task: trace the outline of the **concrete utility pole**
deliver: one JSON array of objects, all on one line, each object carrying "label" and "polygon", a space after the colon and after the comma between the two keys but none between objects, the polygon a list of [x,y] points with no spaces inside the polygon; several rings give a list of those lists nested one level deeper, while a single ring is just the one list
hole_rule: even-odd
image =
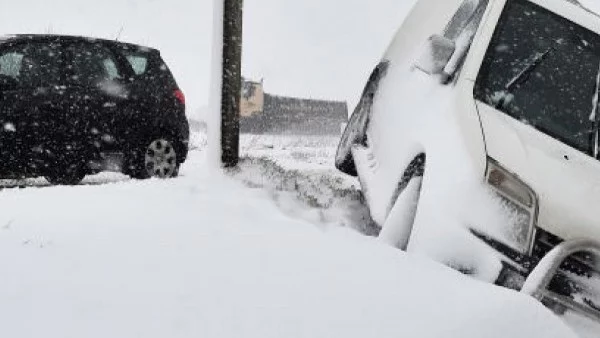
[{"label": "concrete utility pole", "polygon": [[213,76],[212,109],[214,114],[220,113],[220,124],[215,121],[211,127],[213,129],[211,141],[220,143],[220,152],[216,153],[214,157],[220,157],[221,166],[227,168],[237,166],[239,159],[240,109],[240,100],[242,80],[242,30],[243,0],[215,0],[213,3],[215,7],[215,23],[214,27],[215,33],[215,39],[213,47]]}]

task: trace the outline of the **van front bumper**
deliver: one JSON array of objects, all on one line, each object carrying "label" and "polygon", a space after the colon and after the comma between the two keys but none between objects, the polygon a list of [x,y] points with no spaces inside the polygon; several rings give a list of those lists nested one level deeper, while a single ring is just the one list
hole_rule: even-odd
[{"label": "van front bumper", "polygon": [[[545,256],[557,246],[564,242],[564,240],[540,228],[536,228],[532,249],[529,254],[523,254],[518,252],[509,246],[491,237],[474,230],[470,230],[472,234],[492,248],[498,253],[502,262],[503,268],[495,284],[507,287],[516,290],[521,290],[527,278]],[[588,276],[592,273],[597,273],[596,269],[598,258],[588,254],[576,254],[566,260],[561,266],[561,270],[580,276]],[[572,284],[564,274],[557,274],[550,286],[553,291],[565,295],[570,295],[573,291]]]},{"label": "van front bumper", "polygon": [[578,241],[567,242],[543,229],[537,228],[534,242],[530,254],[521,254],[508,246],[490,237],[473,230],[470,231],[473,235],[495,250],[499,254],[502,265],[502,269],[494,284],[531,294],[530,285],[538,283],[540,271],[545,274],[552,273],[545,277],[544,290],[533,290],[538,294],[534,296],[548,306],[560,312],[570,309],[600,322],[600,296],[596,286],[580,281],[587,279],[592,280],[600,277],[600,255],[589,252],[578,253],[567,255],[556,262],[551,262],[557,267],[552,271],[547,271],[548,260],[553,260],[557,251],[578,243]]},{"label": "van front bumper", "polygon": [[495,284],[516,290],[535,298],[551,309],[560,314],[569,310],[600,323],[600,296],[597,283],[593,282],[600,276],[600,242],[589,239],[565,241],[539,228],[531,255],[522,255],[503,244],[486,236],[472,231],[473,234],[498,252],[501,256],[503,268]]}]

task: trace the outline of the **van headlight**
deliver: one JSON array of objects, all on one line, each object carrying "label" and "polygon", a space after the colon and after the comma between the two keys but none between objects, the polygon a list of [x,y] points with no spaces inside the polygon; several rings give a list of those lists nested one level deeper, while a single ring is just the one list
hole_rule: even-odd
[{"label": "van headlight", "polygon": [[538,199],[534,191],[526,184],[513,174],[499,165],[495,160],[488,158],[486,178],[487,183],[497,195],[500,199],[504,210],[510,219],[513,227],[508,234],[511,243],[505,243],[522,254],[530,254],[532,249],[538,206]]}]

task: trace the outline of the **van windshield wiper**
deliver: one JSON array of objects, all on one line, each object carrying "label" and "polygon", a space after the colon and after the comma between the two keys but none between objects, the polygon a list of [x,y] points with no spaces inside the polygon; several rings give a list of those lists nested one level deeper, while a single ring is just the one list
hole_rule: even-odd
[{"label": "van windshield wiper", "polygon": [[552,50],[552,48],[548,48],[545,52],[537,52],[530,62],[514,77],[506,84],[505,88],[508,92],[512,92],[514,88],[522,84],[527,80],[529,76],[541,63],[545,58]]},{"label": "van windshield wiper", "polygon": [[599,119],[600,115],[598,110],[600,105],[600,63],[596,78],[596,85],[593,100],[593,108],[591,113],[589,119],[592,123],[592,143],[593,156],[597,159],[599,154],[600,128],[600,121]]}]

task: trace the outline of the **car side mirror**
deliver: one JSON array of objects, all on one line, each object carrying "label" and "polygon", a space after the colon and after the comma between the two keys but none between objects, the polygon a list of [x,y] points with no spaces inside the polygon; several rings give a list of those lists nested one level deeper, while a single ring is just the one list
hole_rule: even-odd
[{"label": "car side mirror", "polygon": [[437,35],[432,35],[427,41],[424,47],[424,49],[421,55],[415,64],[416,68],[430,75],[443,74],[444,69],[451,59],[456,49],[455,42],[443,36]]},{"label": "car side mirror", "polygon": [[17,89],[19,84],[17,80],[12,77],[6,75],[0,74],[0,92],[3,91],[8,91]]}]

